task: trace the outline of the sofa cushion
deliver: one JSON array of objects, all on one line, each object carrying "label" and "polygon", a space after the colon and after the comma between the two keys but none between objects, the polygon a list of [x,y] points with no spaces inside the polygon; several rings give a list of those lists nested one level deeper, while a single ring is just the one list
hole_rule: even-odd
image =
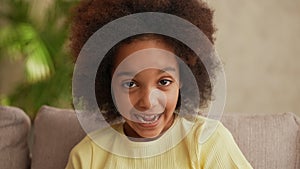
[{"label": "sofa cushion", "polygon": [[32,169],[62,169],[66,166],[68,159],[69,154],[71,150],[86,134],[82,129],[73,110],[59,109],[47,106],[43,106],[39,111],[36,118],[34,122],[34,134],[32,152]]},{"label": "sofa cushion", "polygon": [[222,121],[225,126],[230,130],[237,143],[247,159],[255,169],[279,169],[277,168],[291,169],[300,168],[300,124],[299,118],[295,115],[291,113],[284,113],[282,114],[256,115],[239,115],[235,114],[223,115]]},{"label": "sofa cushion", "polygon": [[[283,114],[261,115],[249,115],[247,116],[235,114],[224,114],[221,120],[226,127],[230,130],[241,150],[254,168],[256,169],[299,168],[300,156],[300,141],[299,120],[293,113],[285,113]],[[75,113],[73,110],[59,109],[45,106],[40,109],[34,124],[35,129],[32,162],[32,169],[63,169],[67,163],[69,153],[74,146],[86,135],[80,126]]]},{"label": "sofa cushion", "polygon": [[12,107],[8,107],[0,106],[0,169],[28,169],[30,164],[29,151],[27,140],[29,134],[30,126],[30,120],[28,116],[20,109]]}]

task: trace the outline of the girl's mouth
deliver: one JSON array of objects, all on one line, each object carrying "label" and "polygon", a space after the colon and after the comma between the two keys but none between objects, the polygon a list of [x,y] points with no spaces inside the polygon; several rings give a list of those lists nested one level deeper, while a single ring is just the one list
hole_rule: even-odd
[{"label": "girl's mouth", "polygon": [[149,124],[154,123],[159,120],[159,119],[163,113],[159,113],[161,114],[133,114],[137,120],[141,123],[144,123]]}]

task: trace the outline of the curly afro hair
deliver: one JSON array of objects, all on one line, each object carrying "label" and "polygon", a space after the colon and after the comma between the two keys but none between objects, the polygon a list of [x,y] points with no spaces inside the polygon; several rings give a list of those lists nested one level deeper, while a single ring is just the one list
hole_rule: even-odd
[{"label": "curly afro hair", "polygon": [[[184,19],[188,21],[200,29],[206,36],[213,45],[214,43],[214,34],[216,30],[213,24],[213,11],[208,7],[206,3],[198,0],[114,0],[82,0],[73,10],[73,16],[71,30],[71,42],[70,46],[73,57],[77,58],[83,46],[90,37],[99,29],[108,23],[119,18],[132,14],[144,12],[159,12],[174,15]],[[218,67],[219,63],[211,57],[210,59],[208,68],[191,49],[181,42],[173,38],[162,35],[154,34],[141,34],[123,40],[114,46],[106,55],[99,66],[95,83],[95,89],[97,102],[107,121],[111,122],[117,119],[121,116],[115,107],[113,101],[111,94],[111,75],[114,57],[119,47],[137,40],[158,39],[174,47],[175,54],[187,64],[194,76],[197,82],[200,96],[200,108],[207,107],[209,101],[213,99],[212,92],[212,78]],[[179,97],[176,109],[180,109],[180,94]],[[183,87],[190,87],[187,85],[183,85]],[[190,79],[184,79],[183,82]]]}]

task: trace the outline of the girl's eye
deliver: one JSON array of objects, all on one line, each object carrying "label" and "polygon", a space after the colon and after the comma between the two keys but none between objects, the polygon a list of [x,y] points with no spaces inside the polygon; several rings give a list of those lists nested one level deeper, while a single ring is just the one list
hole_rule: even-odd
[{"label": "girl's eye", "polygon": [[122,83],[122,86],[126,88],[132,88],[137,86],[137,84],[133,81],[130,81]]},{"label": "girl's eye", "polygon": [[159,85],[163,86],[167,86],[171,84],[173,82],[170,80],[164,79],[159,81]]}]

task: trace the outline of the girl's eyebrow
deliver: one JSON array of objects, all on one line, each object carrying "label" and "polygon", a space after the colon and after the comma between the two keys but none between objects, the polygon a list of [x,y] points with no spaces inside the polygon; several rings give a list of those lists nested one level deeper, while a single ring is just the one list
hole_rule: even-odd
[{"label": "girl's eyebrow", "polygon": [[[124,76],[128,76],[132,77],[137,74],[133,72],[120,72],[116,74],[117,77]],[[167,72],[176,72],[176,69],[173,67],[165,67],[167,68],[160,69],[159,74]]]}]

